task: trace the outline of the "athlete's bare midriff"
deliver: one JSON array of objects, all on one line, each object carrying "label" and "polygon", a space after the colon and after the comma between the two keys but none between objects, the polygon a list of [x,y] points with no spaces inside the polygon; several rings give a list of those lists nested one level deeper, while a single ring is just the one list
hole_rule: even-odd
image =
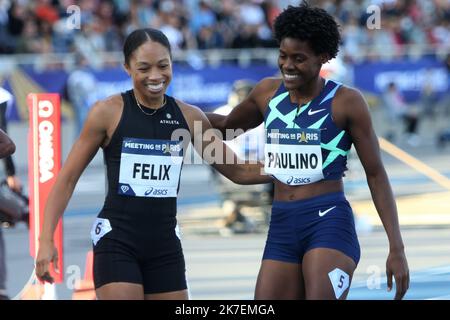
[{"label": "athlete's bare midriff", "polygon": [[313,183],[305,185],[294,186],[290,186],[275,180],[274,199],[276,201],[292,201],[305,199],[317,196],[324,194],[336,192],[342,192],[344,189],[342,179],[338,180],[323,180]]}]

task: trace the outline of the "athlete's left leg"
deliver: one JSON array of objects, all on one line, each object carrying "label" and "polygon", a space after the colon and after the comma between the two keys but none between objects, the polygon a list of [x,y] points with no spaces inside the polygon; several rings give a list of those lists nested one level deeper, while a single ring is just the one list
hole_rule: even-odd
[{"label": "athlete's left leg", "polygon": [[174,261],[172,265],[166,265],[158,266],[158,268],[152,268],[152,263],[149,262],[142,267],[143,273],[144,291],[145,295],[144,300],[188,300],[189,298],[188,286],[185,271],[185,264],[183,256],[175,256]]},{"label": "athlete's left leg", "polygon": [[112,282],[104,285],[96,289],[96,295],[98,300],[143,300],[144,296],[143,286],[137,283],[117,282]]},{"label": "athlete's left leg", "polygon": [[334,249],[324,248],[315,248],[306,252],[303,258],[303,273],[305,284],[305,294],[307,300],[331,300],[338,299],[342,300],[346,299],[356,265],[352,258],[346,255],[342,252]]},{"label": "athlete's left leg", "polygon": [[187,300],[189,299],[188,290],[186,289],[184,290],[175,291],[159,293],[151,294],[145,294],[145,300]]}]

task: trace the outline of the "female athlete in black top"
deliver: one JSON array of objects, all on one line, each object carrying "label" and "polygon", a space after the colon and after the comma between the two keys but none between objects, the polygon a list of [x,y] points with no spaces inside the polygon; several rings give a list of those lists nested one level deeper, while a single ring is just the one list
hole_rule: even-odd
[{"label": "female athlete in black top", "polygon": [[[235,154],[216,136],[211,143],[203,138],[204,131],[212,127],[201,109],[168,96],[165,92],[172,78],[172,62],[169,42],[163,33],[154,29],[139,29],[130,34],[124,43],[125,68],[133,81],[133,89],[121,95],[115,95],[94,105],[81,133],[60,173],[46,205],[44,222],[36,264],[36,274],[40,280],[53,281],[48,271],[49,263],[57,260],[57,252],[52,242],[54,230],[69,200],[79,176],[96,153],[99,147],[103,148],[107,169],[108,191],[103,208],[92,228],[91,235],[94,246],[94,280],[98,299],[188,299],[184,259],[177,230],[176,213],[176,200],[183,157],[188,144],[192,141],[195,149],[223,175],[240,184],[263,183],[270,181],[269,177],[261,174],[262,165],[256,164],[239,164]],[[212,148],[224,155],[233,154],[233,161],[229,164],[222,164],[225,157],[215,157],[217,161],[206,155],[205,147]]]}]

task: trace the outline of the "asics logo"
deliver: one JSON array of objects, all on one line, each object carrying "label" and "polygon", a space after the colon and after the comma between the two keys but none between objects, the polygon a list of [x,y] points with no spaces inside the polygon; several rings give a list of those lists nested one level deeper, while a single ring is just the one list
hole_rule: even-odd
[{"label": "asics logo", "polygon": [[321,217],[325,215],[332,210],[336,208],[336,206],[334,206],[330,208],[322,212],[323,211],[319,210],[319,216]]},{"label": "asics logo", "polygon": [[294,178],[292,175],[287,181],[288,186],[290,184],[291,184]]},{"label": "asics logo", "polygon": [[169,189],[163,189],[155,188],[151,187],[151,188],[145,191],[144,195],[147,196],[167,196],[169,192]]},{"label": "asics logo", "polygon": [[309,109],[308,111],[308,115],[311,116],[315,114],[326,110],[327,109],[321,109],[313,111],[314,110]]}]

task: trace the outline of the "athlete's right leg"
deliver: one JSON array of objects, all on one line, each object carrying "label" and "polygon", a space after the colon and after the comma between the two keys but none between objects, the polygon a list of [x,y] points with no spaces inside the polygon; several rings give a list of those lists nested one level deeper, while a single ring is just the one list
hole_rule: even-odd
[{"label": "athlete's right leg", "polygon": [[255,295],[255,300],[274,300],[278,299],[282,300],[305,299],[305,293],[302,269],[302,265],[297,263],[291,263],[268,259],[263,259],[256,284]]},{"label": "athlete's right leg", "polygon": [[300,258],[303,254],[298,244],[298,236],[296,232],[296,220],[297,212],[289,207],[290,203],[273,201],[272,211],[269,229],[260,269],[255,290],[255,299],[259,300],[266,299],[304,299],[304,286],[301,262]]},{"label": "athlete's right leg", "polygon": [[142,274],[139,263],[134,254],[119,242],[112,239],[103,238],[94,248],[94,252],[93,275],[97,298],[103,300],[144,300],[144,288]]},{"label": "athlete's right leg", "polygon": [[114,283],[109,283],[102,286],[96,290],[97,299],[102,300],[144,300],[144,290],[141,284],[130,283],[124,282],[112,282]]}]

